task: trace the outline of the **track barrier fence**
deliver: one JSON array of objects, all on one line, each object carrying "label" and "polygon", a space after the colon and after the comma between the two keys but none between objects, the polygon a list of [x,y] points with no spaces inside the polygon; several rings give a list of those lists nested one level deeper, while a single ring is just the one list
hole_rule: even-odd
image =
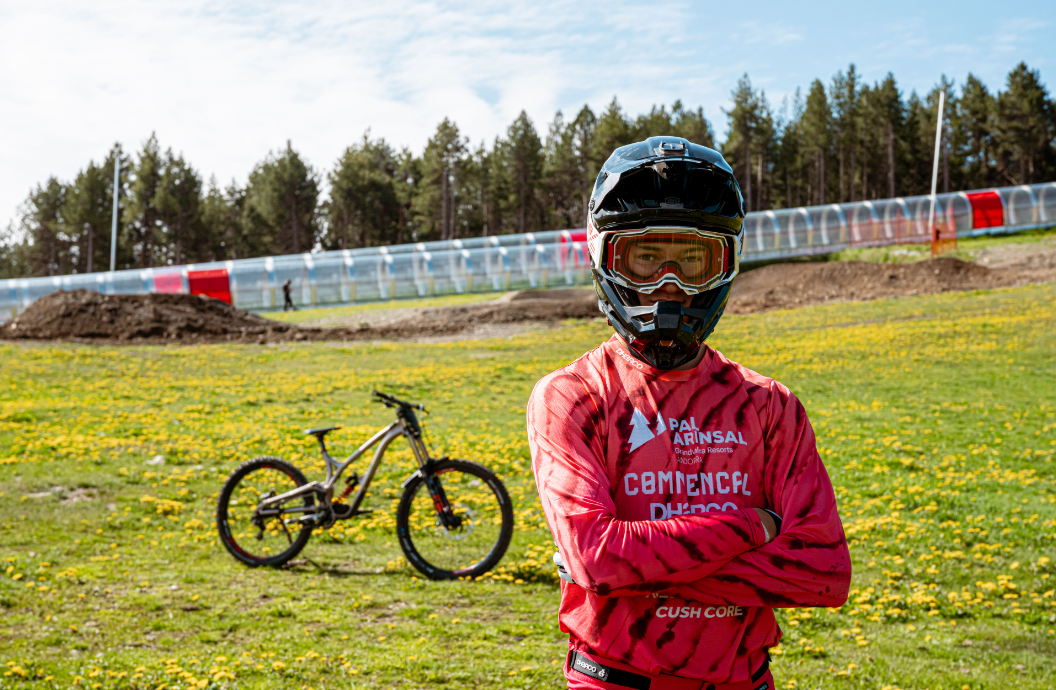
[{"label": "track barrier fence", "polygon": [[[83,288],[108,294],[186,293],[207,295],[246,310],[275,310],[283,305],[282,286],[289,279],[294,303],[301,307],[469,293],[590,285],[589,258],[584,229],[482,237],[175,266],[0,281],[0,321],[16,316],[38,298],[55,291]],[[932,221],[937,239],[1007,233],[1056,225],[1056,186],[1055,182],[944,194],[833,204],[749,213],[746,219],[742,262],[755,262],[832,253],[846,248],[932,242]]]}]

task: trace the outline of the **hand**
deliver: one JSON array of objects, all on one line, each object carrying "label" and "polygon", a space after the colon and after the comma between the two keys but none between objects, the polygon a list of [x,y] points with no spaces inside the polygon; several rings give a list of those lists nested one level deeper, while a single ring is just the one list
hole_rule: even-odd
[{"label": "hand", "polygon": [[767,535],[767,543],[777,536],[778,528],[773,516],[766,511],[759,508],[753,508],[759,517],[763,524]]}]

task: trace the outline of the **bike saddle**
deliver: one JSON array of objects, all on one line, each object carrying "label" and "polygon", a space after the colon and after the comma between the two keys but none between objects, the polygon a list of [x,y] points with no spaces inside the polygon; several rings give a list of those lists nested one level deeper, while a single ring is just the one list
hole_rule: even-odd
[{"label": "bike saddle", "polygon": [[313,435],[320,439],[324,438],[327,433],[334,430],[340,429],[340,426],[331,426],[333,427],[319,428],[307,429],[304,431],[305,435]]}]

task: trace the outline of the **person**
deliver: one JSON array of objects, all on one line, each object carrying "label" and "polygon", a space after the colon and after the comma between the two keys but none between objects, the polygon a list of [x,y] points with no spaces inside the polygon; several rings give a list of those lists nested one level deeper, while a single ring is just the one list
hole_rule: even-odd
[{"label": "person", "polygon": [[295,311],[297,310],[292,300],[292,293],[291,280],[287,278],[282,287],[284,298],[284,312],[291,309]]},{"label": "person", "polygon": [[832,488],[804,408],[788,388],[729,359],[705,344],[726,307],[744,239],[744,202],[731,168],[718,152],[674,137],[657,137],[616,149],[600,171],[589,203],[588,240],[593,278],[600,308],[616,332],[611,339],[536,383],[526,415],[533,470],[544,513],[558,549],[554,557],[562,577],[559,623],[570,639],[565,675],[569,689],[630,688],[725,690],[766,690],[775,688],[767,651],[782,638],[772,609],[782,607],[842,606],[848,593],[852,567]]}]

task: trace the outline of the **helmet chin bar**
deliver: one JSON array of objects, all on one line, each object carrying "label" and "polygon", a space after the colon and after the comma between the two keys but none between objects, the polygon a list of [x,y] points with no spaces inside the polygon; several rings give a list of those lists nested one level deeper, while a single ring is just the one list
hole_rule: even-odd
[{"label": "helmet chin bar", "polygon": [[617,332],[626,342],[636,356],[657,369],[666,370],[674,369],[692,360],[697,354],[706,337],[711,333],[725,305],[729,292],[729,284],[717,288],[711,303],[704,308],[686,308],[679,302],[659,302],[647,307],[626,305],[608,280],[595,274],[596,287],[603,296],[599,293],[599,305]]}]

